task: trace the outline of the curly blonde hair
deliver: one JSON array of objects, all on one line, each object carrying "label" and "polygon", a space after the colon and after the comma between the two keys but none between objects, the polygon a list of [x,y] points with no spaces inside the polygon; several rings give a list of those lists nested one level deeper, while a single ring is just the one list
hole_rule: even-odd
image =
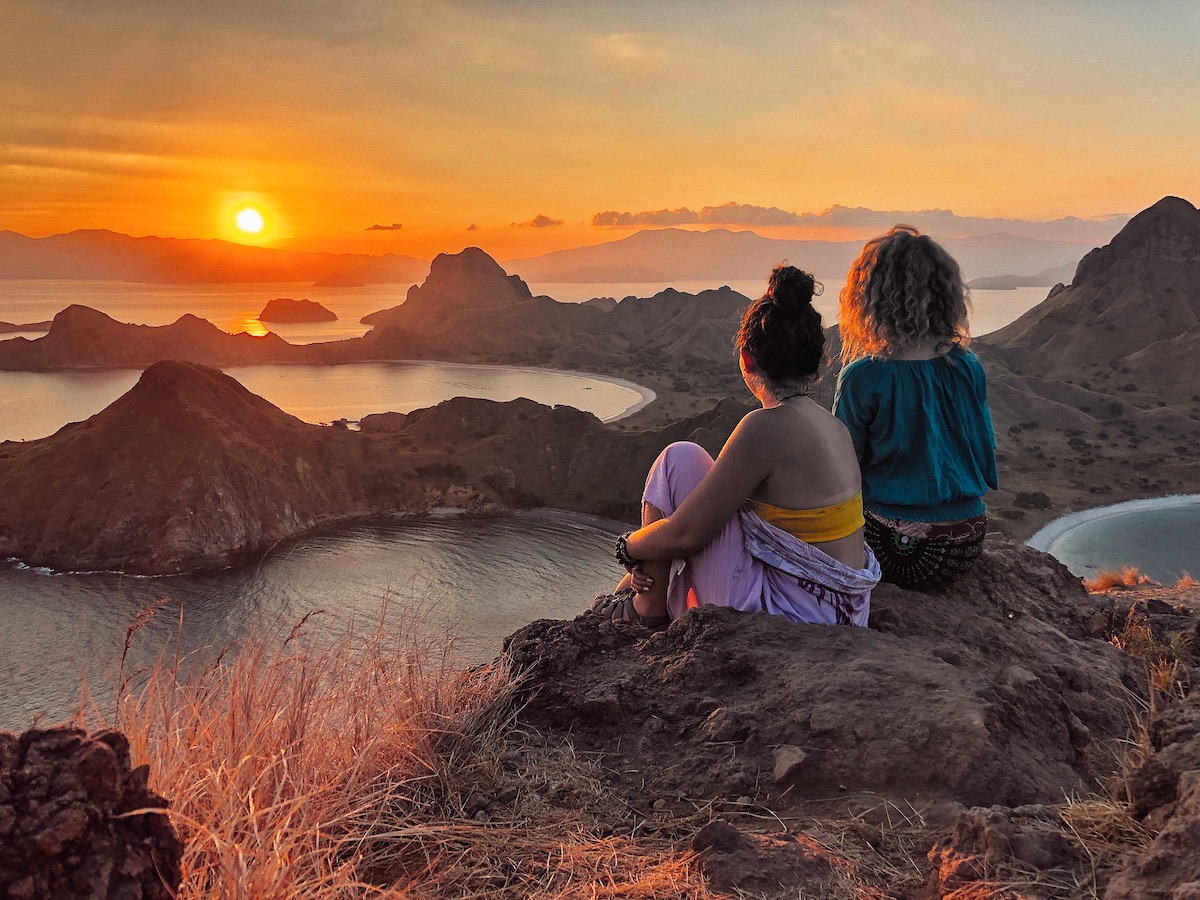
[{"label": "curly blonde hair", "polygon": [[839,302],[839,328],[842,344],[841,358],[844,365],[863,356],[887,356],[934,338],[938,354],[945,354],[955,345],[964,346],[970,343],[969,325],[970,301],[958,264],[941,246],[909,225],[896,225],[885,234],[868,241],[850,270]]}]

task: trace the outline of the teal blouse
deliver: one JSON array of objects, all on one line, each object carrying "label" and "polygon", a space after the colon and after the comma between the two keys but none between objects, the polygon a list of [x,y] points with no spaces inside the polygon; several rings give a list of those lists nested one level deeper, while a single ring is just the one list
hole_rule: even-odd
[{"label": "teal blouse", "polygon": [[956,521],[984,514],[983,494],[998,486],[994,431],[988,407],[985,373],[975,354],[955,346],[946,356],[928,360],[904,360],[870,357],[858,359],[840,371],[832,410],[850,430],[862,472],[864,507],[882,516],[912,521]]}]

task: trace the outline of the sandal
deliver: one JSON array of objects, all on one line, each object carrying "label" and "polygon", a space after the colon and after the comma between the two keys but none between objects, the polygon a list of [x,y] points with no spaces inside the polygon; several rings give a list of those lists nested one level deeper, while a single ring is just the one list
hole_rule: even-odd
[{"label": "sandal", "polygon": [[665,628],[671,621],[670,615],[656,616],[646,616],[638,613],[634,605],[635,593],[632,587],[614,593],[597,595],[587,613],[617,624],[637,625],[653,629]]}]

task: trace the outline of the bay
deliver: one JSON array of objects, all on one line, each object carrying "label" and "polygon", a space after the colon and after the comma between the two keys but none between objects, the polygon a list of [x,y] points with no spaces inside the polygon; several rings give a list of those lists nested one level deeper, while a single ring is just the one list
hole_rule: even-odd
[{"label": "bay", "polygon": [[1090,578],[1103,570],[1120,572],[1126,566],[1136,567],[1141,573],[1162,584],[1173,584],[1185,575],[1200,576],[1200,495],[1182,495],[1133,501],[1083,511],[1065,516],[1048,524],[1030,539],[1029,544],[1054,556],[1076,576]]},{"label": "bay", "polygon": [[447,516],[362,521],[315,531],[276,547],[256,565],[170,577],[142,578],[110,574],[54,574],[0,562],[0,730],[21,730],[38,714],[48,721],[62,721],[77,707],[84,680],[101,705],[108,703],[126,632],[139,610],[156,601],[169,601],[134,636],[124,671],[144,670],[161,653],[172,659],[178,652],[188,665],[206,665],[227,647],[236,647],[252,630],[284,638],[307,613],[319,611],[305,627],[312,633],[371,633],[383,617],[391,630],[408,630],[419,643],[447,643],[452,662],[464,666],[494,658],[504,637],[538,618],[570,618],[585,610],[594,594],[611,589],[622,572],[611,559],[612,538],[620,528],[613,523],[561,512],[522,512],[510,518],[481,520]]},{"label": "bay", "polygon": [[[327,366],[282,364],[230,367],[226,371],[246,388],[304,421],[317,424],[344,418],[356,421],[373,412],[404,412],[429,407],[457,395],[503,401],[524,397],[546,405],[566,405],[592,413],[604,420],[613,420],[633,412],[654,397],[653,393],[630,383],[572,373],[506,367],[406,362],[372,362]],[[66,424],[90,418],[130,389],[140,377],[140,369],[97,369],[48,372],[0,372],[0,440],[32,440],[50,435]]]}]

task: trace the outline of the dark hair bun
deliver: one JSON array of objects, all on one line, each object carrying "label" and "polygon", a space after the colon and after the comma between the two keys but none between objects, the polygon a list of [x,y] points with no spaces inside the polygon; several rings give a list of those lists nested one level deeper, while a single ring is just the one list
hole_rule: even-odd
[{"label": "dark hair bun", "polygon": [[772,270],[765,295],[751,304],[744,315],[735,343],[737,347],[748,352],[762,372],[772,383],[779,384],[809,379],[817,374],[823,352],[825,340],[820,313],[812,305],[813,296],[820,293],[821,286],[810,274],[791,266],[781,265]]},{"label": "dark hair bun", "polygon": [[768,281],[767,296],[784,311],[791,311],[811,304],[815,295],[820,294],[820,287],[813,276],[795,267],[787,265],[779,265],[772,271]]}]

